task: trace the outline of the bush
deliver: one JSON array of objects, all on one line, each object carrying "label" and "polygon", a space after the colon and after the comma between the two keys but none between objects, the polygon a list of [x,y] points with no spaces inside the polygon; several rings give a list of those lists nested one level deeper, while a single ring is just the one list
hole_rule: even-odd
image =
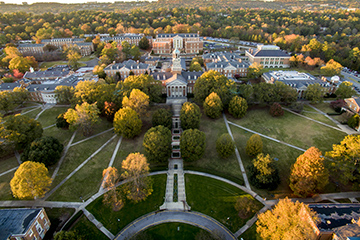
[{"label": "bush", "polygon": [[279,103],[273,103],[271,107],[270,108],[270,112],[269,110],[270,115],[274,117],[283,116],[284,112],[284,111]]},{"label": "bush", "polygon": [[212,92],[205,100],[203,104],[204,111],[207,116],[211,118],[217,118],[221,115],[223,108],[222,102],[220,98],[217,93]]},{"label": "bush", "polygon": [[330,104],[330,105],[336,112],[340,113],[343,106],[344,107],[346,106],[346,102],[342,99],[338,99],[340,100],[332,101]]},{"label": "bush", "polygon": [[289,109],[297,113],[302,113],[303,109],[303,103],[294,102],[296,103],[292,103],[289,107]]},{"label": "bush", "polygon": [[245,99],[238,96],[234,96],[231,101],[230,101],[228,110],[231,115],[236,118],[240,118],[244,117],[247,111],[248,107],[247,101]]},{"label": "bush", "polygon": [[348,127],[355,128],[359,126],[359,124],[360,116],[358,114],[354,114],[348,121],[347,124],[350,126]]},{"label": "bush", "polygon": [[246,154],[250,156],[256,156],[261,153],[262,153],[263,147],[263,145],[261,137],[257,134],[253,134],[249,139],[247,142],[246,147]]},{"label": "bush", "polygon": [[234,153],[235,147],[234,143],[231,137],[228,133],[224,133],[217,139],[216,144],[216,149],[220,157],[225,158],[229,157],[230,156]]},{"label": "bush", "polygon": [[59,128],[67,129],[69,128],[69,124],[64,117],[65,113],[61,113],[56,119],[56,127]]},{"label": "bush", "polygon": [[249,176],[249,180],[251,184],[257,188],[261,189],[265,189],[272,190],[276,189],[280,181],[278,170],[273,159],[268,155],[264,156],[266,155],[262,154],[258,154],[256,159],[254,159],[248,169]]},{"label": "bush", "polygon": [[181,154],[182,158],[186,161],[191,162],[195,161],[201,158],[204,153],[205,149],[205,133],[197,129],[190,129],[186,130],[181,134],[180,143]]},{"label": "bush", "polygon": [[180,113],[180,117],[181,125],[182,129],[186,130],[187,129],[194,129],[199,128],[201,115],[200,109],[196,104],[188,102],[185,102],[182,107]]},{"label": "bush", "polygon": [[152,123],[153,127],[155,127],[159,125],[161,125],[170,129],[171,131],[172,125],[172,115],[171,111],[164,109],[159,109],[153,114],[152,119]]}]

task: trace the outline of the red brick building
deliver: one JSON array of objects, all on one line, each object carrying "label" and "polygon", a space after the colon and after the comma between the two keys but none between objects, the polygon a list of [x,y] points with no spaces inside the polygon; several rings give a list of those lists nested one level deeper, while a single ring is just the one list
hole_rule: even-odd
[{"label": "red brick building", "polygon": [[158,34],[152,44],[153,48],[153,52],[156,54],[172,54],[173,50],[178,49],[181,53],[190,54],[199,54],[203,49],[203,43],[199,35],[194,33],[182,34]]}]

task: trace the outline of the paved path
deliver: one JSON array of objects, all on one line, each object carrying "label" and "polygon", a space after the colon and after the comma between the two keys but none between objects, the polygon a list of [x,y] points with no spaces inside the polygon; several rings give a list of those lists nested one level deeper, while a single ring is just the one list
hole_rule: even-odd
[{"label": "paved path", "polygon": [[[248,180],[245,169],[243,164],[237,147],[235,143],[235,153],[238,160],[238,161],[242,174],[245,184],[245,186],[249,189],[251,189],[251,187]],[[230,122],[228,122],[224,113],[223,112],[223,116],[224,120],[227,130],[231,137],[234,142],[235,142],[235,140],[233,136],[230,128],[229,125]]]},{"label": "paved path", "polygon": [[110,239],[114,239],[115,236],[108,230],[104,227],[102,223],[101,223],[97,220],[95,218],[90,212],[85,209],[82,209],[82,212],[83,210],[85,216],[102,232]]},{"label": "paved path", "polygon": [[34,108],[28,111],[21,113],[21,115],[23,115],[36,110],[42,107],[39,107],[41,106]]},{"label": "paved path", "polygon": [[70,145],[71,147],[84,142],[99,136],[105,133],[112,131],[114,128],[111,128],[109,129],[94,135],[86,138],[77,142],[74,143]]},{"label": "paved path", "polygon": [[18,167],[14,167],[14,168],[8,170],[4,172],[0,173],[0,177],[7,174],[8,173],[9,173],[16,170]]},{"label": "paved path", "polygon": [[210,232],[216,232],[220,234],[222,240],[236,240],[237,238],[224,226],[220,223],[214,219],[206,215],[196,212],[170,211],[158,211],[146,215],[136,220],[127,226],[116,236],[115,240],[123,240],[128,239],[133,236],[137,233],[142,231],[152,226],[153,226],[168,222],[180,222],[193,225],[201,228],[206,230]]},{"label": "paved path", "polygon": [[48,109],[52,108],[54,105],[50,104],[46,104],[42,106],[42,111],[40,113],[39,112],[35,118],[35,120],[39,120],[38,119],[42,113]]},{"label": "paved path", "polygon": [[21,157],[18,151],[16,150],[15,149],[14,153],[17,160],[19,164],[20,166],[22,162],[21,160]]},{"label": "paved path", "polygon": [[43,128],[43,130],[56,126],[56,124],[53,124],[49,126]]}]

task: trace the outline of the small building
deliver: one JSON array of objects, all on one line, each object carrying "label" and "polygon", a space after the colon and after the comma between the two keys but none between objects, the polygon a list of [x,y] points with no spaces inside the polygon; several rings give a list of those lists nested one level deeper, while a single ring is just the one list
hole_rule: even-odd
[{"label": "small building", "polygon": [[344,100],[347,105],[347,108],[353,112],[355,113],[359,113],[360,109],[360,98],[358,97],[354,97],[345,99]]},{"label": "small building", "polygon": [[138,61],[137,62],[133,60],[129,60],[121,63],[113,63],[104,68],[104,72],[105,72],[107,76],[115,76],[117,72],[120,74],[122,80],[126,78],[130,75],[130,71],[134,73],[134,75],[138,75],[145,74],[147,71],[149,74],[149,65]]},{"label": "small building", "polygon": [[46,213],[44,208],[33,209],[25,208],[17,208],[15,209],[0,209],[0,240],[24,240],[43,239],[46,233],[49,229],[51,224],[49,219]]},{"label": "small building", "polygon": [[337,86],[330,82],[325,81],[311,75],[312,74],[293,71],[284,71],[280,70],[278,71],[270,71],[262,74],[262,79],[267,83],[274,83],[278,81],[283,83],[297,90],[298,94],[298,98],[304,98],[304,93],[309,85],[316,84],[316,83],[325,88],[327,93],[331,93],[335,92]]},{"label": "small building", "polygon": [[289,68],[290,66],[290,55],[280,49],[280,47],[273,45],[258,45],[256,49],[250,49],[245,51],[245,54],[248,58],[251,64],[256,63],[260,64],[265,68]]}]

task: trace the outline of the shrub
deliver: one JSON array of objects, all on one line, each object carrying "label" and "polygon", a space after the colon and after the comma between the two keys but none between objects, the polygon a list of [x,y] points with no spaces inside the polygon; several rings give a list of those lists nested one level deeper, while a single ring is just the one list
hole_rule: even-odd
[{"label": "shrub", "polygon": [[187,130],[186,130],[181,134],[180,143],[181,154],[182,158],[186,161],[192,162],[197,160],[201,158],[205,150],[205,133],[197,129],[189,129]]},{"label": "shrub", "polygon": [[270,115],[274,117],[283,116],[284,112],[280,104],[278,103],[273,103],[271,107],[270,108],[270,112],[269,110]]},{"label": "shrub", "polygon": [[341,112],[341,108],[346,106],[346,102],[342,99],[337,99],[339,100],[333,101],[331,102],[330,105],[335,111],[339,113]]},{"label": "shrub", "polygon": [[262,153],[263,147],[263,145],[261,137],[257,134],[253,134],[249,139],[247,142],[246,147],[246,154],[250,156],[256,156],[260,153]]},{"label": "shrub", "polygon": [[359,124],[360,116],[358,114],[354,114],[348,121],[347,124],[352,128],[357,128],[355,127],[359,126]]},{"label": "shrub", "polygon": [[231,115],[236,118],[240,118],[244,117],[247,111],[248,107],[247,101],[245,99],[238,96],[234,96],[231,101],[230,101],[228,110]]},{"label": "shrub", "polygon": [[216,144],[216,149],[220,157],[225,158],[229,157],[230,156],[234,153],[235,147],[234,143],[231,137],[228,133],[224,133],[217,139]]}]

